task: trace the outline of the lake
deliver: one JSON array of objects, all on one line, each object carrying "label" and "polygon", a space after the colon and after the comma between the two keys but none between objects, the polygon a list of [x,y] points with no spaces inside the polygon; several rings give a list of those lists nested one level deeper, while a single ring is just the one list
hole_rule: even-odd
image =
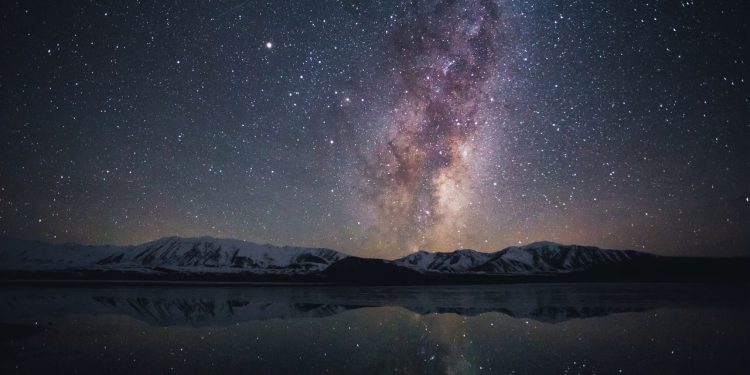
[{"label": "lake", "polygon": [[413,287],[247,286],[46,285],[28,286],[7,284],[0,287],[0,373],[88,373],[92,374],[163,373],[393,374],[417,374],[686,374],[750,374],[750,286],[743,284],[543,284]]}]

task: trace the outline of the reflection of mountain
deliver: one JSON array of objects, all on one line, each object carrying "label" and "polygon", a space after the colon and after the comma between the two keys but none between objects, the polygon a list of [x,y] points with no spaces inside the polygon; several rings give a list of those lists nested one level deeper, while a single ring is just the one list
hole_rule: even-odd
[{"label": "reflection of mountain", "polygon": [[6,302],[0,309],[0,323],[26,323],[30,321],[49,322],[65,315],[76,314],[118,314],[130,316],[153,325],[229,325],[254,320],[327,317],[351,309],[367,307],[398,306],[420,314],[451,313],[462,315],[474,315],[491,312],[503,313],[512,317],[531,319],[544,322],[560,322],[572,319],[604,316],[616,313],[645,311],[651,309],[710,304],[716,306],[728,301],[749,300],[736,298],[737,293],[748,293],[745,286],[723,286],[720,290],[715,286],[681,284],[531,284],[527,285],[469,287],[381,287],[359,288],[337,287],[294,288],[290,287],[212,288],[26,288],[1,290],[0,296]]}]

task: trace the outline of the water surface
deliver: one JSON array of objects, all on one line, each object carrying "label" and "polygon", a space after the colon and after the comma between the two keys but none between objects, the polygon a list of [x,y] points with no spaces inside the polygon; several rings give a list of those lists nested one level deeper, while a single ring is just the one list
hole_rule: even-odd
[{"label": "water surface", "polygon": [[0,288],[0,373],[336,373],[382,374],[401,373],[490,373],[545,374],[551,373],[616,374],[750,373],[750,287],[736,284],[529,284],[523,285],[412,287],[166,286],[100,286],[96,287],[4,286]]}]

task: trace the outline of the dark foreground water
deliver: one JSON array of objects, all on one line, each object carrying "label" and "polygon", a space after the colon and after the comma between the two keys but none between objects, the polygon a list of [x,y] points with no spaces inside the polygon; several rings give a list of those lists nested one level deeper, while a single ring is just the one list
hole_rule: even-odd
[{"label": "dark foreground water", "polygon": [[435,287],[220,287],[173,286],[40,287],[0,286],[0,373],[80,373],[103,374],[136,373],[238,373],[321,374],[326,373],[387,374],[396,373],[481,374],[750,374],[750,289],[747,285],[707,284],[540,284],[526,285]]}]

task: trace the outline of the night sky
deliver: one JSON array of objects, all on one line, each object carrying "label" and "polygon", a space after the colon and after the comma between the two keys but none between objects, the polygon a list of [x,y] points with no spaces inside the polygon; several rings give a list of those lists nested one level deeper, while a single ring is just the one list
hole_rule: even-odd
[{"label": "night sky", "polygon": [[447,251],[462,247],[488,251],[539,240],[641,250],[668,255],[750,255],[750,94],[748,89],[750,17],[747,1],[531,1],[521,0],[393,1],[96,1],[3,3],[0,26],[0,234],[56,242],[135,244],[170,235],[227,237],[274,244],[330,247],[355,255],[392,258],[420,249]]}]

